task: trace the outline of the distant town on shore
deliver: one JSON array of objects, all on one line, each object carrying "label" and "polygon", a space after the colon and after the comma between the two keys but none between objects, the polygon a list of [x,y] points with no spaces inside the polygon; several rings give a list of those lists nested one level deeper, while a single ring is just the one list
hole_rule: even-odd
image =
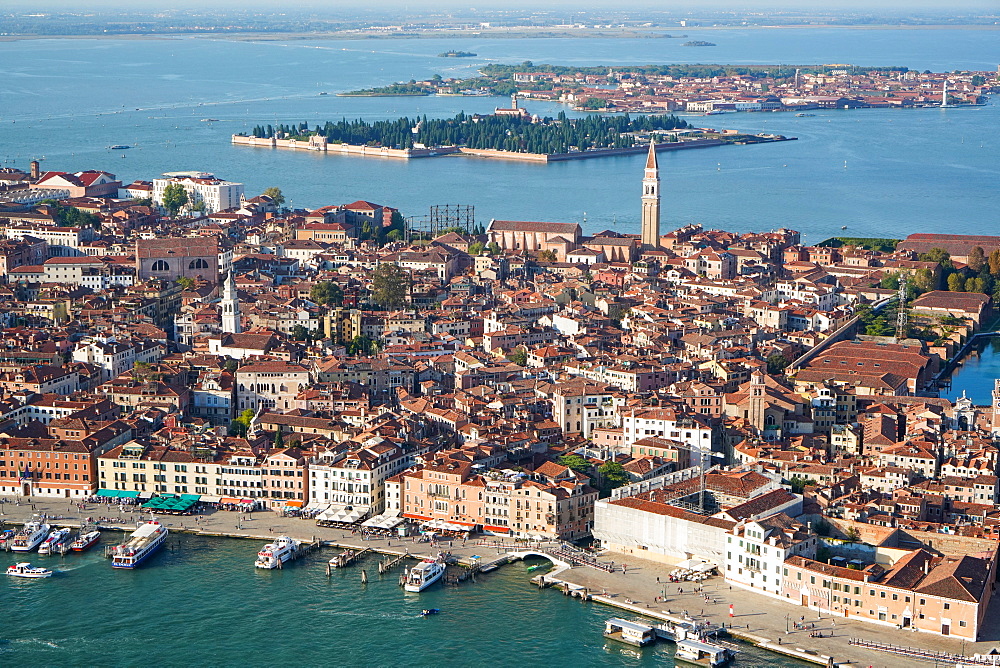
[{"label": "distant town on shore", "polygon": [[601,66],[579,67],[535,64],[528,60],[518,65],[489,64],[482,67],[478,76],[463,79],[435,77],[342,93],[349,96],[437,95],[501,95],[566,103],[576,110],[661,113],[673,112],[706,113],[783,111],[806,112],[819,109],[908,108],[935,106],[962,106],[983,104],[996,79],[995,71],[970,71],[946,73],[921,72],[900,66],[870,67],[851,65],[700,65]]}]

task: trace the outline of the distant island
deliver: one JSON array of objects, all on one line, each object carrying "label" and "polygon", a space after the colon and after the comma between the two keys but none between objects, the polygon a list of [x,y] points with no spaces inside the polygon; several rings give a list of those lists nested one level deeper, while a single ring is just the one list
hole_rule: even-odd
[{"label": "distant island", "polygon": [[450,50],[452,51],[449,51],[438,54],[438,57],[447,57],[456,58],[471,57],[475,57],[479,54],[471,52]]},{"label": "distant island", "polygon": [[436,93],[435,88],[429,85],[414,83],[396,83],[385,86],[338,93],[338,96],[345,97],[370,97],[393,96],[426,96]]},{"label": "distant island", "polygon": [[689,128],[687,121],[672,115],[610,116],[593,115],[583,118],[569,118],[562,112],[556,117],[533,120],[529,115],[470,115],[460,113],[452,118],[436,119],[404,117],[394,120],[368,122],[363,120],[328,122],[310,129],[304,124],[295,125],[255,126],[250,136],[263,139],[276,138],[307,141],[314,136],[321,136],[329,143],[376,146],[403,149],[451,146],[522,153],[550,154],[611,148],[628,148],[638,144],[635,133],[668,132]]},{"label": "distant island", "polygon": [[494,115],[468,115],[461,113],[450,119],[402,118],[391,121],[368,122],[363,120],[330,122],[310,128],[304,123],[296,125],[255,126],[251,134],[236,134],[231,137],[232,144],[255,147],[299,149],[333,154],[408,159],[455,155],[519,160],[543,163],[646,152],[651,141],[658,151],[665,151],[786,141],[794,138],[770,134],[741,134],[712,130],[690,129],[687,122],[672,115],[607,116],[593,115],[582,118],[569,118],[562,112],[556,117],[539,118],[517,109],[498,109]]},{"label": "distant island", "polygon": [[700,40],[691,40],[693,41],[688,41],[682,44],[682,46],[695,47],[706,47],[717,46],[716,44],[711,42]]}]

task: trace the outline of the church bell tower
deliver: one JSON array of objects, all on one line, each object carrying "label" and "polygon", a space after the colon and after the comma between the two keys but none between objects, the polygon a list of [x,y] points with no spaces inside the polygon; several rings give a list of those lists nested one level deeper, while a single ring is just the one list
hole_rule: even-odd
[{"label": "church bell tower", "polygon": [[641,239],[643,247],[656,248],[660,246],[660,183],[658,165],[655,150],[655,141],[651,136],[649,151],[645,168],[643,182]]},{"label": "church bell tower", "polygon": [[225,281],[223,295],[221,301],[222,325],[222,329],[224,333],[231,333],[233,334],[242,332],[239,304],[233,271],[230,271]]}]

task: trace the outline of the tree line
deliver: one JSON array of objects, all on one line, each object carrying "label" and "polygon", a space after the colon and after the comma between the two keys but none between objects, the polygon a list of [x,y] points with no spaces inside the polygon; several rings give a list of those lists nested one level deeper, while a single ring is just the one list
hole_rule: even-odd
[{"label": "tree line", "polygon": [[417,143],[429,147],[460,145],[474,149],[487,149],[526,153],[565,153],[574,150],[583,151],[596,148],[627,148],[637,144],[631,133],[666,132],[689,127],[687,122],[672,115],[642,115],[634,117],[627,114],[613,117],[593,116],[569,119],[563,111],[555,118],[547,117],[538,122],[515,116],[469,116],[463,112],[452,118],[436,119],[403,117],[395,120],[369,122],[362,120],[327,122],[310,129],[307,123],[254,126],[252,136],[260,138],[271,138],[278,134],[303,140],[312,135],[321,135],[331,143],[380,146],[402,149],[414,148]]}]

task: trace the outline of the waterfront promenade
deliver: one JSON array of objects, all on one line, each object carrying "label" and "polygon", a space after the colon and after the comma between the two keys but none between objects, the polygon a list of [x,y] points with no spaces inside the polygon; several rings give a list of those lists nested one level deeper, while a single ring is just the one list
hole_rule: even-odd
[{"label": "waterfront promenade", "polygon": [[[615,562],[614,573],[583,566],[556,573],[554,580],[589,590],[590,594],[631,612],[668,613],[679,618],[686,612],[692,619],[735,627],[734,632],[785,647],[800,648],[818,656],[831,656],[836,663],[861,667],[912,668],[914,659],[848,645],[850,637],[933,651],[943,651],[958,654],[984,653],[1000,645],[1000,617],[993,606],[987,616],[984,637],[994,639],[972,643],[832,617],[736,587],[732,588],[717,576],[702,583],[703,592],[695,593],[695,583],[668,584],[670,565],[610,554],[599,559],[604,563]],[[283,534],[308,542],[315,538],[332,545],[373,550],[382,554],[410,554],[415,557],[434,556],[441,550],[468,564],[476,554],[486,563],[506,553],[526,549],[508,539],[496,547],[492,538],[421,543],[399,538],[363,540],[359,533],[316,526],[315,521],[281,516],[271,511],[257,511],[251,514],[213,510],[201,515],[156,517],[172,530],[212,536],[252,539],[263,543]],[[20,524],[43,512],[48,515],[50,524],[76,526],[83,517],[121,517],[124,522],[103,522],[102,526],[131,530],[137,520],[148,518],[148,513],[120,512],[117,506],[89,503],[83,511],[68,501],[36,501],[0,504],[0,525]],[[795,630],[793,625],[803,616],[815,629]],[[489,574],[484,574],[477,583],[462,586],[481,586],[489,581]],[[607,616],[630,616],[608,607]],[[809,637],[814,630],[824,633],[822,638]],[[729,605],[734,604],[734,617],[728,617]],[[623,574],[620,567],[623,559],[628,570]],[[524,586],[530,586],[526,573]],[[522,568],[515,564],[505,568]]]}]

